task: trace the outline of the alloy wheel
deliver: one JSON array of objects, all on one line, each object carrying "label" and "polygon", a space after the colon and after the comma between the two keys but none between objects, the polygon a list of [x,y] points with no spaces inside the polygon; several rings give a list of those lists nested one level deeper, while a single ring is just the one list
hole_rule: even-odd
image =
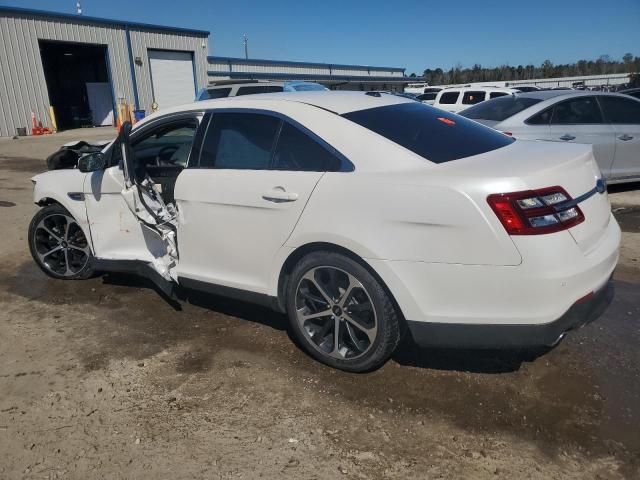
[{"label": "alloy wheel", "polygon": [[91,253],[87,240],[82,230],[73,217],[62,214],[53,214],[43,217],[35,228],[33,241],[36,253],[42,265],[53,273],[59,276],[70,277],[76,275],[84,269],[90,257]]},{"label": "alloy wheel", "polygon": [[296,289],[296,315],[298,323],[304,335],[314,348],[324,354],[337,359],[356,359],[370,350],[376,338],[378,325],[375,307],[366,289],[358,279],[346,271],[331,266],[320,266],[308,270],[302,277]]}]

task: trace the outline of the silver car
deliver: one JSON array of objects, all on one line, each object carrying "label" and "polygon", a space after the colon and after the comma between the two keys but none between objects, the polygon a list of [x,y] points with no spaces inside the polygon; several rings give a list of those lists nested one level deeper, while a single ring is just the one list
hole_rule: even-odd
[{"label": "silver car", "polygon": [[459,114],[518,138],[573,143],[592,144],[595,157],[604,176],[611,183],[620,183],[640,180],[640,100],[625,95],[601,92],[553,90],[549,91],[529,92],[488,100],[465,110]]}]

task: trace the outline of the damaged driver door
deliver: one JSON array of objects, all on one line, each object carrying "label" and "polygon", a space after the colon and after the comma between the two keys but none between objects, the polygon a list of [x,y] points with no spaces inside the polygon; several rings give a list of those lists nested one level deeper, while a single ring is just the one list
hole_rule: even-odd
[{"label": "damaged driver door", "polygon": [[[157,120],[138,129],[132,135],[131,126],[128,122],[123,125],[118,138],[112,146],[110,166],[106,169],[91,173],[85,182],[85,202],[95,256],[99,262],[115,261],[120,265],[127,264],[123,260],[149,266],[165,280],[173,281],[172,270],[178,260],[176,244],[176,212],[173,200],[173,188],[180,172],[186,167],[194,140],[201,118],[196,113]],[[109,265],[109,270],[118,269],[116,265]]]}]

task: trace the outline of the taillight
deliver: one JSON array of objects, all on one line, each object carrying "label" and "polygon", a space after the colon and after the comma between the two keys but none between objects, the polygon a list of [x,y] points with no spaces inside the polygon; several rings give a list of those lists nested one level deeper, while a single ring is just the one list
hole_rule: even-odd
[{"label": "taillight", "polygon": [[571,196],[560,186],[555,186],[542,189],[491,195],[487,198],[489,204],[498,217],[509,235],[531,235],[552,233],[568,229],[584,221],[584,215],[578,206],[573,204]]}]

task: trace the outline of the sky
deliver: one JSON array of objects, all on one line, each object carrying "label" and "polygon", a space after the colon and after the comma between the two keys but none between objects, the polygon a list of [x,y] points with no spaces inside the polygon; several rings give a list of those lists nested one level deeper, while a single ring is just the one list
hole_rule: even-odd
[{"label": "sky", "polygon": [[[249,37],[249,58],[404,67],[407,73],[421,74],[425,68],[449,68],[459,64],[465,67],[478,63],[484,66],[540,64],[547,58],[554,63],[571,63],[580,59],[596,59],[603,54],[618,59],[628,52],[640,57],[640,0],[503,0],[424,0],[420,1],[358,0],[274,0],[270,1],[214,0],[81,0],[84,15],[208,30],[210,55],[244,57],[243,33]],[[76,0],[0,0],[1,5],[74,13]]]}]

